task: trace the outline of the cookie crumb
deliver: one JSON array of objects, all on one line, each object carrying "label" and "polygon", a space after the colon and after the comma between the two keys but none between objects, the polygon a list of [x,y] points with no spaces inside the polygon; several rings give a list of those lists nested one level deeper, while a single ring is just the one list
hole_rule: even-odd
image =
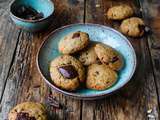
[{"label": "cookie crumb", "polygon": [[148,113],[152,113],[152,109],[150,109],[146,112]]},{"label": "cookie crumb", "polygon": [[100,5],[100,4],[96,4],[96,8],[102,7]]}]

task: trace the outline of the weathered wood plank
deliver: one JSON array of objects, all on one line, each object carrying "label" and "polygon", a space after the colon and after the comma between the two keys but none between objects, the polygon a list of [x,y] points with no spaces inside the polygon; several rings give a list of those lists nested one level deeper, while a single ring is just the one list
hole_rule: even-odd
[{"label": "weathered wood plank", "polygon": [[77,22],[83,22],[84,7],[84,3],[83,0],[71,1],[73,0],[54,0],[55,5],[56,9],[55,13],[55,17],[53,20],[53,24],[52,24],[50,29],[38,34],[33,34],[25,32],[22,32],[20,36],[19,35],[19,40],[16,52],[15,58],[12,65],[9,76],[7,80],[6,86],[1,104],[2,106],[0,116],[0,118],[5,119],[7,118],[7,114],[10,109],[15,105],[18,103],[26,101],[35,101],[42,102],[46,103],[46,98],[48,94],[52,94],[62,105],[64,107],[61,109],[53,109],[53,112],[51,112],[52,118],[57,119],[72,119],[76,120],[80,119],[81,107],[81,101],[74,100],[63,96],[63,95],[56,93],[53,91],[50,93],[50,90],[46,85],[40,76],[37,69],[36,64],[36,56],[38,48],[42,42],[44,37],[48,35],[50,31],[60,26]]},{"label": "weathered wood plank", "polygon": [[[157,97],[154,80],[154,75],[152,70],[150,56],[146,39],[145,37],[140,39],[135,39],[129,38],[133,45],[136,51],[138,59],[138,67],[134,77],[130,83],[119,92],[116,94],[101,100],[95,101],[84,101],[82,105],[80,101],[74,100],[52,91],[52,93],[56,98],[62,105],[64,109],[53,109],[53,113],[51,113],[55,119],[72,119],[76,120],[81,119],[88,120],[92,119],[105,120],[143,120],[150,119],[148,115],[153,115],[158,120],[158,108]],[[67,24],[78,22],[83,22],[84,7],[84,3],[82,0],[78,0],[77,2],[70,0],[54,0],[56,5],[56,9],[55,18],[51,26],[50,30],[36,35],[24,32],[20,35],[15,58],[8,77],[6,87],[2,101],[2,111],[0,114],[0,119],[5,119],[10,108],[16,104],[25,101],[38,101],[43,102],[47,99],[45,98],[50,92],[37,71],[35,61],[35,56],[37,52],[37,49],[45,36],[51,31],[57,27]],[[107,20],[104,15],[106,10],[113,5],[122,3],[122,1],[102,0],[87,0],[86,5],[87,6],[86,13],[86,22],[90,22],[108,25],[118,29],[119,23],[115,22],[113,23]],[[153,111],[152,114],[148,114],[147,111],[151,109]],[[136,8],[132,1],[130,1],[131,5]],[[129,3],[127,0],[123,0],[124,3]],[[83,109],[81,114],[81,104]]]},{"label": "weathered wood plank", "polygon": [[15,26],[11,24],[11,22],[9,16],[8,10],[9,6],[8,6],[11,1],[12,0],[6,0],[8,1],[2,0],[4,1],[0,1],[0,102],[3,95],[3,93],[5,86],[6,80],[8,76],[8,73],[10,69],[10,65],[12,64],[12,60],[14,56],[14,52],[16,48],[16,46],[20,32],[19,30],[15,29]]},{"label": "weathered wood plank", "polygon": [[153,69],[154,71],[155,81],[157,88],[158,95],[159,99],[159,104],[160,102],[160,80],[159,82],[160,76],[160,39],[159,41],[160,37],[160,22],[159,24],[160,18],[160,1],[158,0],[151,0],[153,1],[147,0],[145,0],[140,1],[141,6],[143,11],[142,10],[143,16],[145,19],[146,24],[151,27],[151,29],[152,33],[148,35],[148,40],[147,38],[148,42],[151,56],[153,67],[152,71]]},{"label": "weathered wood plank", "polygon": [[[106,98],[102,100],[94,101],[90,102],[92,101],[83,102],[82,120],[83,119],[92,120],[96,119],[105,120],[142,120],[151,119],[151,113],[149,114],[148,115],[147,111],[152,110],[152,114],[155,119],[158,119],[158,106],[156,88],[154,80],[154,75],[151,69],[152,65],[150,60],[150,56],[147,44],[146,37],[141,38],[137,39],[130,38],[128,37],[135,49],[137,55],[138,63],[137,69],[135,74],[130,83],[127,85],[116,94]],[[105,15],[106,11],[110,7],[114,5],[121,4],[123,3],[130,4],[135,10],[137,13],[137,7],[134,1],[134,0],[129,1],[125,0],[121,1],[115,0],[117,1],[109,0],[97,0],[93,1],[91,0],[87,0],[87,3],[86,22],[92,22],[114,27],[114,28],[118,29],[119,27],[120,22],[113,22],[106,19],[106,18],[102,16]],[[101,7],[104,11],[103,11],[99,8]],[[97,6],[96,8],[97,4],[99,4],[98,7]]]}]

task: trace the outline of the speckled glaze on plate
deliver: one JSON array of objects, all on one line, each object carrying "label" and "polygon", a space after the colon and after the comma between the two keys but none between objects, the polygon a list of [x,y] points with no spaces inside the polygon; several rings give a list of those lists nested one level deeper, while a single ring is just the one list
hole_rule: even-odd
[{"label": "speckled glaze on plate", "polygon": [[[42,44],[39,50],[37,57],[37,64],[39,71],[41,74],[44,80],[55,90],[65,95],[73,97],[79,99],[89,100],[98,99],[108,95],[116,91],[125,85],[131,78],[132,77],[136,67],[136,55],[134,50],[132,46],[126,37],[125,37],[120,33],[112,28],[101,25],[95,24],[74,24],[66,26],[65,26],[54,31],[48,36]],[[73,92],[69,92],[64,90],[62,90],[57,87],[52,83],[49,73],[49,64],[51,60],[60,55],[59,51],[58,50],[58,44],[61,38],[62,38],[69,33],[74,32],[76,31],[81,31],[86,32],[89,34],[91,41],[97,41],[111,46],[121,53],[124,59],[125,63],[124,68],[118,72],[119,76],[118,80],[115,85],[114,85],[108,89],[102,91],[98,91],[89,89],[81,89]]]}]

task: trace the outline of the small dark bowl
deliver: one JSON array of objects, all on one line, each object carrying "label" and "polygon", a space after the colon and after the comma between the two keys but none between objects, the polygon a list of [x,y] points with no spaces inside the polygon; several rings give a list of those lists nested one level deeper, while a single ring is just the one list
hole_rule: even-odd
[{"label": "small dark bowl", "polygon": [[[10,16],[13,21],[17,26],[18,27],[31,32],[34,32],[42,30],[48,27],[51,21],[52,15],[53,17],[54,7],[54,3],[50,0],[15,0],[10,6]],[[30,7],[37,11],[38,13],[42,13],[43,14],[43,18],[34,20],[30,20],[21,18],[16,15],[15,12],[16,11],[18,10],[20,6],[25,6]]]}]

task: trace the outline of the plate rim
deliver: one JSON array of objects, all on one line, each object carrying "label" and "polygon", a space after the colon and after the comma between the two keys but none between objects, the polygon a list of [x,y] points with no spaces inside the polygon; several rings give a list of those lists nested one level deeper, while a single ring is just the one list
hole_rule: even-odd
[{"label": "plate rim", "polygon": [[[54,30],[45,37],[44,37],[43,41],[39,47],[38,50],[36,57],[36,65],[38,69],[38,71],[43,79],[51,88],[52,89],[53,89],[57,92],[64,94],[65,96],[69,96],[73,98],[87,100],[92,100],[99,99],[114,93],[116,92],[123,87],[130,81],[134,74],[137,66],[137,59],[135,51],[132,45],[128,39],[121,33],[113,28],[100,24],[88,23],[73,23],[75,24],[71,24],[60,27]],[[83,95],[67,91],[64,90],[59,88],[50,82],[50,80],[49,80],[45,77],[41,71],[39,63],[39,57],[41,49],[45,44],[50,37],[55,33],[58,31],[62,30],[66,28],[74,26],[78,26],[78,25],[95,26],[101,27],[105,29],[108,29],[118,34],[119,36],[120,34],[120,37],[124,38],[125,42],[127,42],[127,43],[131,49],[131,50],[133,54],[133,59],[134,57],[133,64],[134,64],[133,67],[131,74],[130,74],[128,79],[122,84],[114,90],[108,93],[104,93],[88,95]]]}]

